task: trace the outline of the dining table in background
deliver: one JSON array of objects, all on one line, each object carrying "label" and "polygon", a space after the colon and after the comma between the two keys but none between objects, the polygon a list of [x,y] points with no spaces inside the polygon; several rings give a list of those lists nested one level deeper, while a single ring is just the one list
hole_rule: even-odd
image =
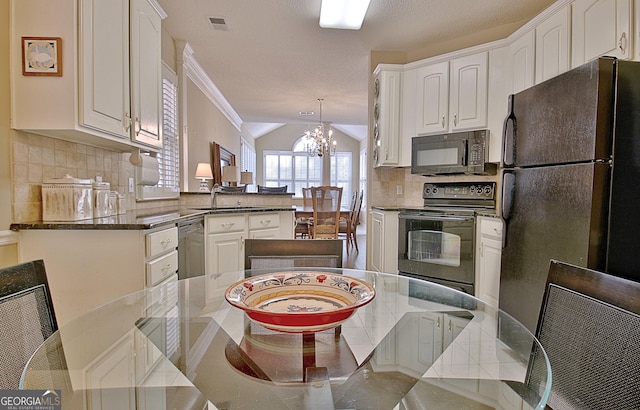
[{"label": "dining table in background", "polygon": [[[299,205],[295,207],[295,217],[297,221],[299,218],[303,218],[308,219],[313,217],[313,206],[299,206]],[[344,219],[348,222],[351,218],[351,209],[342,207],[340,209],[340,219]],[[351,224],[347,223],[347,234],[346,238],[349,238],[350,232],[350,225]],[[311,230],[311,227],[308,228]]]},{"label": "dining table in background", "polygon": [[[551,385],[551,371],[545,352],[532,334],[515,320],[469,295],[429,282],[397,275],[348,269],[294,268],[301,278],[326,272],[367,281],[375,291],[375,298],[340,325],[340,333],[332,329],[316,332],[312,339],[302,334],[269,330],[250,320],[243,311],[231,305],[225,298],[226,288],[239,286],[245,278],[267,272],[255,270],[206,275],[169,283],[117,299],[64,325],[40,346],[25,368],[21,381],[21,389],[60,390],[63,409],[255,409],[368,409],[461,408],[544,409]],[[271,272],[283,277],[283,268]]]}]

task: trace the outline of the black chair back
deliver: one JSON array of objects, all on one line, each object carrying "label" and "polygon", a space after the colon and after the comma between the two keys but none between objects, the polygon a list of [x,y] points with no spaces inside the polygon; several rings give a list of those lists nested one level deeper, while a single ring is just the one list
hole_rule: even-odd
[{"label": "black chair back", "polygon": [[[552,371],[552,389],[548,404],[553,409],[640,409],[640,283],[584,268],[556,261],[551,261],[539,322],[536,334],[549,358]],[[542,361],[535,357],[530,368],[530,376],[534,381],[538,374],[536,366],[542,366]]]}]

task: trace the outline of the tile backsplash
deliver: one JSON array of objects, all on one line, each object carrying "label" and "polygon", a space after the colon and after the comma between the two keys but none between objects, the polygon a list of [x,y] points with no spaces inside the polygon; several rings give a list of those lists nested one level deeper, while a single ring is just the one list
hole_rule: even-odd
[{"label": "tile backsplash", "polygon": [[12,187],[13,194],[12,213],[12,221],[16,223],[34,221],[42,219],[42,202],[41,185],[44,179],[60,178],[67,174],[77,178],[90,179],[100,175],[104,182],[110,183],[112,190],[126,195],[127,209],[135,209],[177,205],[178,200],[158,201],[136,203],[134,193],[128,193],[128,179],[134,175],[134,167],[129,163],[127,154],[86,145],[14,130],[11,137]]}]

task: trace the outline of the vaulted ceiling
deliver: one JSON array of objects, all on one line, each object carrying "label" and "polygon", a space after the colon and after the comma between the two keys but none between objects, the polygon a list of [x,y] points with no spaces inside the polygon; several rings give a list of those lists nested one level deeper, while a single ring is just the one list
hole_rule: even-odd
[{"label": "vaulted ceiling", "polygon": [[[463,37],[472,42],[475,34],[490,32],[497,27],[518,27],[551,4],[554,0],[483,0],[372,0],[361,29],[357,31],[320,28],[318,23],[321,0],[158,0],[169,16],[162,24],[173,38],[187,41],[193,50],[196,59],[245,124],[259,134],[285,123],[316,123],[319,119],[318,98],[324,98],[323,119],[356,138],[363,138],[361,130],[366,131],[370,51],[416,52]],[[210,22],[210,17],[225,19],[226,30],[216,29]],[[306,117],[298,115],[302,111],[314,111],[314,116]]]}]

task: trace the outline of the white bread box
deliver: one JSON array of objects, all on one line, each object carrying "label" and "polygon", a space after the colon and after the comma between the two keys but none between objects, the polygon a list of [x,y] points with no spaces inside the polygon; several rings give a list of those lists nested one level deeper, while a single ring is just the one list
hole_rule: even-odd
[{"label": "white bread box", "polygon": [[91,180],[74,178],[68,174],[61,178],[44,180],[42,186],[43,221],[75,221],[89,219],[93,219],[93,203],[92,184]]}]

